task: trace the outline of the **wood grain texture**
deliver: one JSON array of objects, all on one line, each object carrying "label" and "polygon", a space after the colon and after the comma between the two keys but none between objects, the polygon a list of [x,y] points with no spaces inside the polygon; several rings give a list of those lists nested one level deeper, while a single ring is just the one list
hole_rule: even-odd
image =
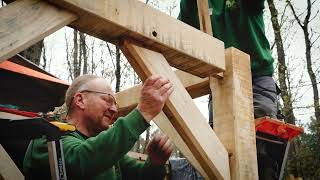
[{"label": "wood grain texture", "polygon": [[24,180],[24,176],[23,175],[13,161],[5,150],[0,143],[0,179],[9,180]]},{"label": "wood grain texture", "polygon": [[230,154],[230,163],[231,179],[238,180],[254,180],[258,179],[258,173],[256,151],[255,126],[253,112],[253,101],[252,88],[250,64],[250,56],[234,48],[228,48],[226,51],[226,69],[223,79],[210,79],[210,85],[214,91],[213,95],[214,119],[214,130],[219,138]]},{"label": "wood grain texture", "polygon": [[228,153],[220,141],[212,130],[199,110],[192,100],[192,99],[185,89],[180,81],[171,69],[168,63],[163,55],[131,44],[125,41],[121,48],[131,64],[142,80],[144,80],[153,74],[158,74],[169,79],[174,85],[175,90],[167,101],[163,110],[173,126],[177,131],[192,153],[201,166],[211,179],[230,179],[229,162]]},{"label": "wood grain texture", "polygon": [[[208,0],[197,0],[198,13],[200,28],[201,31],[213,37],[213,28],[211,22],[210,14],[209,13],[209,9]],[[214,74],[209,78],[223,78],[223,72],[220,73]]]},{"label": "wood grain texture", "polygon": [[[200,97],[206,95],[210,93],[209,78],[200,78],[198,77],[182,71],[177,70],[175,71],[174,71],[176,75],[184,86],[192,98],[195,98]],[[141,85],[136,85],[138,86],[135,86],[119,92],[115,95],[117,102],[119,106],[119,115],[122,116],[126,115],[129,112],[134,108],[135,108],[138,103],[140,96]]]},{"label": "wood grain texture", "polygon": [[76,19],[76,16],[66,11],[49,4],[49,3],[39,0],[21,0],[12,3],[4,7],[0,8],[0,63],[5,60],[24,50],[52,33],[70,23]]},{"label": "wood grain texture", "polygon": [[224,43],[192,27],[149,6],[142,2],[135,0],[97,0],[93,1],[81,0],[49,0],[58,6],[63,7],[73,12],[78,14],[80,18],[75,22],[71,24],[71,27],[96,37],[107,41],[116,42],[120,39],[133,39],[146,47],[162,53],[166,58],[170,65],[189,73],[202,77],[225,71],[224,54]]},{"label": "wood grain texture", "polygon": [[200,26],[200,30],[212,36],[213,36],[213,33],[209,11],[209,9],[208,0],[197,0],[198,12]]}]

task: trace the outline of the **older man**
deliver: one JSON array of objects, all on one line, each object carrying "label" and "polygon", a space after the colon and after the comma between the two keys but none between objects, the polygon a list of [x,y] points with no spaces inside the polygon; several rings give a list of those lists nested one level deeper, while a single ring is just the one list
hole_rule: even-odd
[{"label": "older man", "polygon": [[[119,179],[163,179],[164,175],[164,164],[168,159],[172,151],[172,146],[168,138],[161,136],[156,137],[148,143],[147,150],[149,157],[145,163],[139,163],[125,155],[132,147],[141,133],[149,127],[149,123],[162,109],[167,98],[173,91],[173,87],[169,80],[158,76],[151,76],[145,82],[141,91],[141,96],[140,101],[136,109],[131,112],[125,117],[115,118],[117,113],[117,104],[114,97],[114,93],[107,81],[99,77],[92,75],[84,75],[75,79],[67,91],[65,100],[68,110],[67,121],[75,126],[77,130],[62,137],[68,179],[108,179],[112,180]],[[50,179],[50,174],[46,140],[43,138],[32,141],[29,146],[24,161],[24,170],[27,179]]]}]

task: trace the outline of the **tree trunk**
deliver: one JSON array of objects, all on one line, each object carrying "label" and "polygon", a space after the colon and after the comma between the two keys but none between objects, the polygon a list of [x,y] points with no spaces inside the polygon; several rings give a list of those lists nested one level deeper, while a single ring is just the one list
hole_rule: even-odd
[{"label": "tree trunk", "polygon": [[145,143],[143,147],[143,151],[144,155],[146,152],[146,148],[150,140],[150,126],[146,131],[146,138],[145,136],[146,140],[145,138]]},{"label": "tree trunk", "polygon": [[46,48],[47,47],[43,46],[43,69],[46,69],[47,65],[47,61],[46,52]]},{"label": "tree trunk", "polygon": [[311,47],[312,48],[311,38],[309,34],[309,25],[313,18],[311,19],[310,20],[312,8],[313,2],[312,4],[311,0],[307,0],[307,13],[305,17],[303,22],[300,20],[290,0],[285,1],[287,2],[293,14],[296,21],[303,31],[306,49],[306,57],[307,69],[310,80],[311,80],[314,97],[314,101],[315,117],[317,122],[320,123],[320,115],[319,96],[319,92],[318,90],[316,77],[312,67]]},{"label": "tree trunk", "polygon": [[[320,115],[319,96],[319,92],[318,90],[316,77],[314,72],[312,68],[311,48],[312,47],[309,35],[308,28],[308,23],[306,23],[303,29],[305,42],[306,48],[306,59],[308,75],[309,75],[312,85],[312,86],[314,97],[313,96],[314,101],[315,117],[317,122],[320,123]],[[309,1],[311,0],[307,0]]]},{"label": "tree trunk", "polygon": [[80,45],[82,54],[83,64],[83,74],[87,74],[88,72],[88,57],[87,52],[86,39],[86,35],[85,37],[84,33],[81,32],[79,33],[80,37]]},{"label": "tree trunk", "polygon": [[44,48],[44,44],[43,40],[42,40],[37,43],[33,45],[27,49],[19,53],[21,54],[21,55],[35,64],[39,66],[40,65],[40,61],[42,50],[43,46]]},{"label": "tree trunk", "polygon": [[74,28],[73,35],[74,35],[73,40],[73,48],[74,46],[73,53],[73,74],[74,72],[73,77],[75,78],[79,76],[80,74],[79,62],[78,51],[79,51],[78,48],[79,44],[78,46],[78,30],[75,30]]},{"label": "tree trunk", "polygon": [[116,49],[116,68],[115,72],[116,82],[116,87],[115,91],[118,92],[120,91],[121,79],[121,66],[120,61],[121,55],[119,46],[117,44]]},{"label": "tree trunk", "polygon": [[[291,93],[289,87],[288,89],[287,80],[289,80],[286,63],[285,55],[282,38],[281,33],[281,27],[278,21],[278,12],[276,8],[273,0],[267,0],[269,8],[271,15],[271,19],[273,30],[274,30],[275,42],[277,48],[278,64],[278,73],[279,83],[281,91],[281,96],[283,100],[283,104],[284,106],[282,109],[283,113],[285,116],[285,121],[292,124],[295,124],[295,118],[296,120],[293,110],[293,105]],[[294,141],[290,149],[288,166],[292,168],[289,173],[297,175],[301,174],[301,170],[299,167],[300,162],[296,161],[294,162],[290,159],[294,158],[297,151],[296,145],[296,141]]]},{"label": "tree trunk", "polygon": [[291,93],[286,82],[287,79],[289,79],[287,72],[287,69],[285,55],[282,38],[281,33],[281,28],[278,21],[278,12],[274,4],[274,0],[267,0],[269,7],[269,8],[271,15],[271,20],[274,32],[275,38],[275,43],[277,48],[278,62],[278,75],[280,88],[282,92],[281,91],[281,96],[283,100],[284,103],[283,112],[285,116],[285,121],[292,124],[295,124],[295,118],[293,110],[293,106]]}]

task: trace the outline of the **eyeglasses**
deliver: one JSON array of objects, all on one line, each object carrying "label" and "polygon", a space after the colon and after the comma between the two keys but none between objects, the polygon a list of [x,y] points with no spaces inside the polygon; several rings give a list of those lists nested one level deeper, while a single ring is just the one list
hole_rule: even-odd
[{"label": "eyeglasses", "polygon": [[118,103],[117,103],[115,98],[112,94],[103,92],[88,90],[83,90],[78,93],[92,93],[106,95],[106,97],[103,97],[104,100],[107,104],[111,106],[115,106],[118,109],[119,108]]},{"label": "eyeglasses", "polygon": [[[107,95],[108,98],[105,97],[104,100],[107,104],[111,106],[115,106],[117,109],[118,111],[119,107],[118,103],[117,103],[115,98],[112,94],[108,93],[95,91],[89,90],[81,90],[83,91],[79,91],[79,93],[91,93],[100,94]],[[67,112],[66,114],[68,115],[70,111],[70,108],[72,107],[70,107],[74,98],[73,96],[70,101],[69,108],[68,107]]]}]

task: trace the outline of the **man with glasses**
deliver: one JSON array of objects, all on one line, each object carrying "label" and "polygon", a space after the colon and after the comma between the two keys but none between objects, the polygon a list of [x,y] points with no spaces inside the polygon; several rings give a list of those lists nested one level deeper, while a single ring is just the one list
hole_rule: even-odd
[{"label": "man with glasses", "polygon": [[[173,149],[172,145],[166,136],[157,136],[151,140],[147,147],[149,157],[145,163],[139,163],[126,155],[143,132],[150,126],[149,123],[162,109],[166,100],[173,91],[173,87],[169,80],[156,75],[148,78],[142,87],[140,100],[136,109],[130,112],[127,116],[116,119],[118,109],[114,94],[108,82],[102,78],[92,75],[84,75],[75,79],[66,92],[65,102],[68,110],[67,117],[67,122],[74,125],[77,130],[62,137],[63,146],[67,175],[69,179],[149,179],[163,179],[165,174],[164,164],[168,159]],[[33,140],[29,146],[24,161],[24,168],[26,179],[50,179],[50,173],[46,140],[44,138]]]}]

